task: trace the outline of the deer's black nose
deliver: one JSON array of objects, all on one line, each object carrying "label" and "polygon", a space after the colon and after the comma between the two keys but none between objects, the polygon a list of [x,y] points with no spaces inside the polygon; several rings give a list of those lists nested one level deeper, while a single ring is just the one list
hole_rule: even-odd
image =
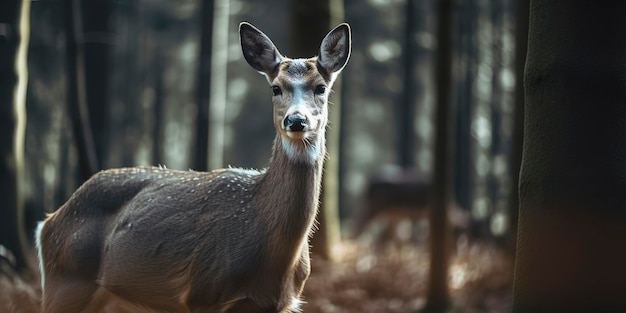
[{"label": "deer's black nose", "polygon": [[303,131],[306,126],[307,126],[306,121],[306,117],[300,114],[293,114],[286,117],[283,122],[284,123],[284,127],[288,130],[295,131]]}]

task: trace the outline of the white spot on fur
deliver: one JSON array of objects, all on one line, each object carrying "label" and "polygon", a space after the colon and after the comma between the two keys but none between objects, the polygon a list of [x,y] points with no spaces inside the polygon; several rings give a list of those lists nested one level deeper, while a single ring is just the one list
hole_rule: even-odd
[{"label": "white spot on fur", "polygon": [[295,297],[292,297],[291,305],[289,307],[290,311],[295,312],[302,312],[301,305],[305,302],[300,299]]},{"label": "white spot on fur", "polygon": [[39,264],[40,278],[41,282],[42,294],[44,291],[45,281],[44,262],[42,253],[41,240],[41,232],[45,223],[45,221],[40,221],[37,226],[35,234],[35,240]]},{"label": "white spot on fur", "polygon": [[261,173],[261,171],[254,169],[249,169],[232,167],[228,166],[230,167],[228,168],[230,171],[239,175],[241,175],[245,178],[251,178]]}]

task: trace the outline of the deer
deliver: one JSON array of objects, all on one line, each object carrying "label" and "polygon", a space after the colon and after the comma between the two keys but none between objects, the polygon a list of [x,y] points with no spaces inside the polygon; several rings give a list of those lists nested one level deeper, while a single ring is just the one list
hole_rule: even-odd
[{"label": "deer", "polygon": [[351,51],[351,30],[347,23],[339,24],[322,39],[318,55],[310,58],[290,58],[281,54],[267,35],[246,21],[238,26],[243,57],[252,68],[265,76],[270,85],[276,134],[268,167],[263,170],[228,168],[204,172],[171,170],[163,167],[134,167],[104,170],[95,174],[79,187],[63,205],[37,225],[36,237],[42,288],[42,313],[100,312],[112,303],[118,303],[134,312],[299,312],[302,302],[301,295],[310,271],[309,242],[318,209],[323,163],[326,157],[325,134],[328,118],[328,99],[333,83],[348,61]]},{"label": "deer", "polygon": [[[432,181],[430,177],[410,167],[386,166],[380,173],[370,179],[365,197],[365,212],[355,231],[355,239],[378,248],[383,248],[384,244],[390,242],[396,244],[407,242],[417,243],[423,241],[428,235],[430,207],[431,187]],[[470,224],[470,215],[454,202],[447,207],[448,225],[454,232],[454,239],[465,237],[461,236],[468,231]],[[449,245],[452,252],[456,252],[456,244],[453,240]]]}]

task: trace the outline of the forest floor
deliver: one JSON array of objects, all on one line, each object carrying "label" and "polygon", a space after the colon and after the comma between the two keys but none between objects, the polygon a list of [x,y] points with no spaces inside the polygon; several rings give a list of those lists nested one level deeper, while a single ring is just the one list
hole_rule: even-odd
[{"label": "forest floor", "polygon": [[[397,313],[416,312],[426,304],[427,283],[429,263],[428,251],[424,244],[405,244],[393,243],[374,248],[364,244],[345,240],[336,250],[339,256],[338,260],[332,263],[313,257],[312,274],[305,287],[303,312],[310,313]],[[449,270],[450,277],[449,282],[454,312],[475,313],[491,313],[510,312],[513,265],[511,258],[505,253],[492,245],[479,242],[472,243],[461,239]],[[32,313],[39,312],[39,298],[40,292],[38,276],[26,279],[15,274],[0,258],[0,313]]]}]

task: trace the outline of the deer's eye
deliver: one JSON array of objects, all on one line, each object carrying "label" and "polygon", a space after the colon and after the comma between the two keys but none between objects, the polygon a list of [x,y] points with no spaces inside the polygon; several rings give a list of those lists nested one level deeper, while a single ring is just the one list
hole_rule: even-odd
[{"label": "deer's eye", "polygon": [[326,91],[327,87],[324,85],[319,85],[317,86],[316,87],[314,93],[318,95],[323,95]]},{"label": "deer's eye", "polygon": [[276,86],[273,86],[271,87],[273,96],[277,96],[282,94],[282,91],[280,87]]}]

